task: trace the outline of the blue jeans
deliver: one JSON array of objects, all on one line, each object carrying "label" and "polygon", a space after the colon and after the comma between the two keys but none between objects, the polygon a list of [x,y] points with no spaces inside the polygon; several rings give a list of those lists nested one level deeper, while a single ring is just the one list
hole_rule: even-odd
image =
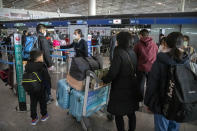
[{"label": "blue jeans", "polygon": [[164,116],[158,114],[154,114],[154,121],[155,127],[155,131],[179,131],[180,125],[180,124],[176,122],[171,120],[167,120]]}]

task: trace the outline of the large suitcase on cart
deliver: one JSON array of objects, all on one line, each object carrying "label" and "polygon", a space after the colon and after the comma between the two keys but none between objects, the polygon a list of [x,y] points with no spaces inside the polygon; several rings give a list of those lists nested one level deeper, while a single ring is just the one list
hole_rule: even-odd
[{"label": "large suitcase on cart", "polygon": [[[81,121],[82,116],[84,117],[87,117],[96,112],[105,106],[107,103],[109,88],[108,86],[95,90],[91,91],[88,92],[87,101],[86,100],[84,104],[85,92],[83,91],[78,91],[74,89],[71,90],[70,95],[70,102],[69,113],[77,119],[77,121]],[[85,112],[85,116],[84,115],[84,110]]]},{"label": "large suitcase on cart", "polygon": [[63,109],[68,109],[69,107],[70,93],[70,87],[66,81],[66,79],[61,79],[63,80],[59,80],[58,83],[58,87],[56,93],[56,97],[58,105]]}]

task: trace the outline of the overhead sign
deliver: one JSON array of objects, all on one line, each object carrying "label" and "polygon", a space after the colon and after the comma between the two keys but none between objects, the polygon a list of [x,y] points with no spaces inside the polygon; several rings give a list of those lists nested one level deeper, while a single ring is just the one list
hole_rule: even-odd
[{"label": "overhead sign", "polygon": [[52,23],[48,22],[40,22],[40,24],[44,24],[46,26],[52,25]]},{"label": "overhead sign", "polygon": [[113,19],[113,24],[121,24],[121,19]]},{"label": "overhead sign", "polygon": [[14,26],[17,27],[26,26],[26,24],[22,23],[15,23]]}]

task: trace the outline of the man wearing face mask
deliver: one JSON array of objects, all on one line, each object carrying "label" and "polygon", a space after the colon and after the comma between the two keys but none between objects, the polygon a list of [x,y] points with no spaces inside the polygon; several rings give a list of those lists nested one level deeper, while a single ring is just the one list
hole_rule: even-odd
[{"label": "man wearing face mask", "polygon": [[39,46],[38,48],[42,51],[44,56],[44,60],[48,68],[52,67],[52,61],[51,59],[49,46],[48,46],[49,44],[45,36],[46,36],[46,29],[45,25],[41,24],[40,24],[36,27],[38,38],[38,46]]},{"label": "man wearing face mask", "polygon": [[[50,55],[50,51],[49,44],[45,36],[46,36],[46,29],[45,25],[41,24],[39,24],[38,26],[37,24],[36,31],[37,29],[38,43],[38,47],[43,53],[44,62],[45,62],[49,70],[51,70],[53,68],[52,64],[52,60]],[[46,87],[47,100],[47,104],[51,103],[53,100],[51,93],[51,81],[43,81],[43,83]]]},{"label": "man wearing face mask", "polygon": [[61,49],[75,48],[74,49],[76,53],[76,57],[88,57],[88,47],[87,43],[83,38],[82,40],[83,35],[81,29],[76,29],[74,32],[73,39],[73,43],[70,45],[65,46],[61,46]]}]

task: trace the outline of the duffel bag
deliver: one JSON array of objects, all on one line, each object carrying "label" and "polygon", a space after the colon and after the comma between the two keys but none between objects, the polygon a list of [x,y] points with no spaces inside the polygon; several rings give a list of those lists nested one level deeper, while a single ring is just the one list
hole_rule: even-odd
[{"label": "duffel bag", "polygon": [[69,72],[72,77],[79,81],[81,81],[85,79],[86,75],[86,71],[90,69],[88,62],[82,57],[74,57],[72,60],[70,70],[70,72]]}]

